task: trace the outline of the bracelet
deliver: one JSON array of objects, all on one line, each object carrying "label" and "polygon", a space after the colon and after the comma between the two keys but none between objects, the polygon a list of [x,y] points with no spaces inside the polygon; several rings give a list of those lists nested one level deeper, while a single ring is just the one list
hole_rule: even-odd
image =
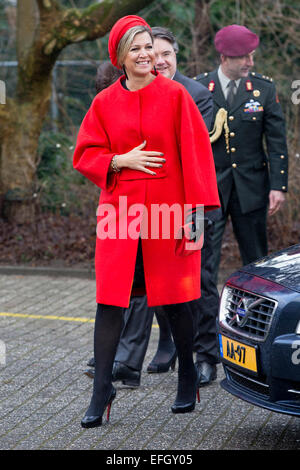
[{"label": "bracelet", "polygon": [[114,173],[115,172],[120,172],[120,168],[117,165],[116,159],[117,155],[114,155],[114,156],[111,161],[111,167]]}]

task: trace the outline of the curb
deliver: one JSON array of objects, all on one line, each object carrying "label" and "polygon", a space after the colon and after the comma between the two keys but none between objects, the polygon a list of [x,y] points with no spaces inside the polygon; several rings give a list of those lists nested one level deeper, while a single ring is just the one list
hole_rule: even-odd
[{"label": "curb", "polygon": [[7,275],[35,275],[40,276],[42,275],[56,277],[60,276],[63,277],[70,277],[90,279],[95,279],[95,270],[83,269],[62,268],[40,267],[14,266],[0,266],[0,274]]},{"label": "curb", "polygon": [[[91,269],[81,269],[46,267],[38,267],[16,266],[10,266],[0,265],[0,275],[25,275],[38,276],[63,277],[69,277],[87,279],[96,280],[95,271]],[[221,288],[229,276],[235,269],[230,269],[228,270],[224,270],[218,282],[218,287]]]}]

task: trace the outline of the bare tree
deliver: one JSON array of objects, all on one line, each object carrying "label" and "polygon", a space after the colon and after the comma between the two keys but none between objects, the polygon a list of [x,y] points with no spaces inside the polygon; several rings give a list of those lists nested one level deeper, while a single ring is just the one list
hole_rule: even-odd
[{"label": "bare tree", "polygon": [[83,9],[63,7],[59,0],[19,0],[17,4],[17,48],[18,68],[16,93],[14,99],[7,99],[6,105],[0,105],[0,210],[10,220],[14,220],[21,223],[32,218],[33,214],[33,190],[35,179],[37,163],[37,146],[44,120],[48,111],[51,94],[51,76],[54,65],[60,53],[67,45],[84,41],[92,41],[106,34],[118,18],[126,14],[133,14],[152,2],[152,0],[107,0],[95,1],[88,7]]}]

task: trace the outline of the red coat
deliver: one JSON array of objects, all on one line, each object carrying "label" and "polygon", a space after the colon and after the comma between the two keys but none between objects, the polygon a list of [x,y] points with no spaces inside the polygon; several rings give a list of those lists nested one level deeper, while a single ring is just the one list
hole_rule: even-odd
[{"label": "red coat", "polygon": [[[140,225],[136,230],[138,212],[134,213],[132,204],[140,204],[145,207],[143,215],[143,228],[148,226],[149,238],[142,238],[143,258],[148,305],[153,306],[191,301],[200,297],[200,249],[187,256],[175,255],[175,238],[182,220],[173,229],[173,221],[170,236],[162,239],[162,232],[153,234],[151,224],[155,219],[151,212],[152,208],[162,204],[183,209],[184,204],[203,204],[207,211],[219,207],[219,201],[214,164],[208,133],[202,118],[190,95],[182,85],[159,74],[149,85],[137,91],[127,91],[119,80],[96,96],[80,128],[74,156],[74,167],[102,189],[98,210],[98,230],[107,222],[113,237],[102,239],[97,236],[95,256],[97,303],[128,307],[132,288]],[[124,154],[144,141],[148,142],[145,149],[163,152],[166,160],[162,168],[154,169],[156,176],[126,168],[117,173],[108,173],[112,157],[116,154]],[[126,236],[127,231],[136,233],[136,238]],[[104,212],[106,208],[110,209],[110,217]]]}]

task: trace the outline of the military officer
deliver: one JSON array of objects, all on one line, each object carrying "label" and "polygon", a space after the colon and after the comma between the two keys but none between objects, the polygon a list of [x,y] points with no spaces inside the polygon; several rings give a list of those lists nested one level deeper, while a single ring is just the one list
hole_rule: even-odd
[{"label": "military officer", "polygon": [[[198,376],[198,386],[202,387],[210,384],[217,376],[217,365],[219,361],[216,324],[216,318],[218,313],[219,297],[217,287],[213,281],[211,237],[214,229],[214,223],[220,215],[220,209],[206,213],[204,221],[204,243],[201,255],[201,298],[188,304],[193,314],[195,331],[194,348],[196,355],[196,368]],[[155,27],[151,29],[154,37],[154,47],[156,59],[156,68],[159,73],[182,84],[191,95],[209,130],[212,122],[213,100],[207,88],[180,73],[177,68],[177,61],[178,45],[175,37],[168,29],[161,27]],[[175,365],[176,357],[176,350],[172,339],[170,327],[167,319],[162,310],[156,307],[155,312],[159,328],[159,340],[157,350],[146,370],[150,373],[158,373],[167,371]]]},{"label": "military officer", "polygon": [[284,118],[272,78],[251,71],[254,64],[254,53],[259,44],[259,37],[244,26],[231,25],[221,29],[215,36],[215,46],[220,55],[220,66],[212,72],[198,75],[196,80],[208,87],[213,96],[214,106],[214,126],[210,134],[216,168],[218,185],[222,208],[222,218],[216,222],[213,238],[215,281],[216,281],[220,259],[222,239],[227,219],[230,215],[234,233],[238,243],[243,265],[247,264],[267,254],[267,231],[266,227],[267,215],[274,215],[283,205],[288,184],[288,158]]}]

